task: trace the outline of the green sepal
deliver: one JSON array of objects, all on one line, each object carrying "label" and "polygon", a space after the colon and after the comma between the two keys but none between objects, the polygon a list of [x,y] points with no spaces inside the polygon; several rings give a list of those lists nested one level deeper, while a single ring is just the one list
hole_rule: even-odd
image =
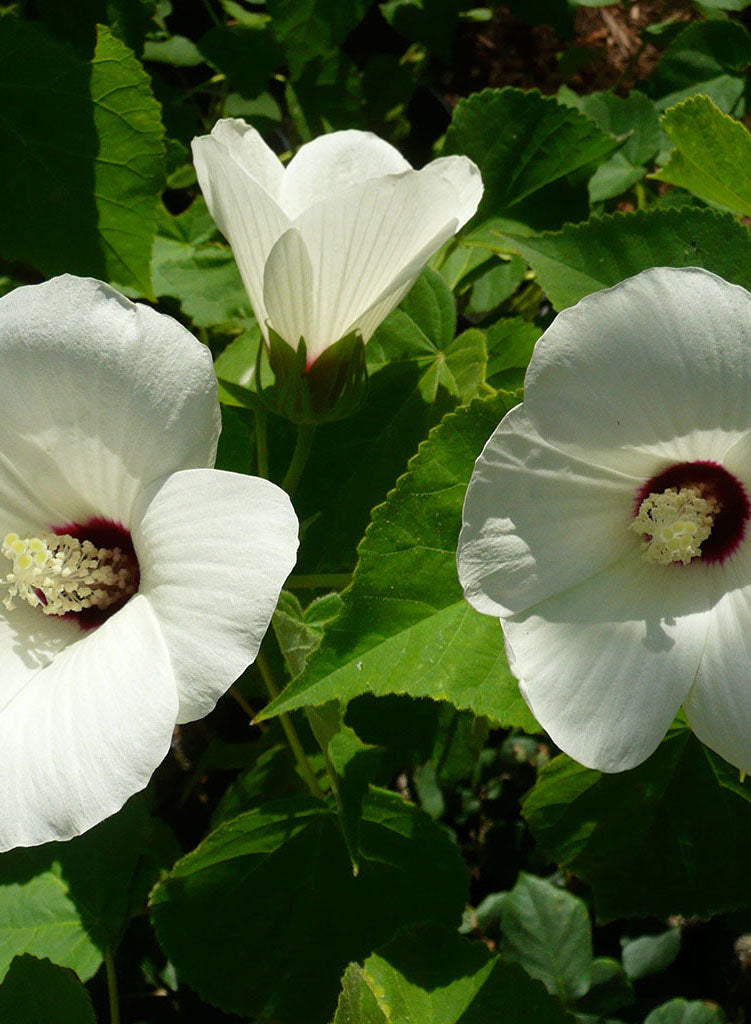
[{"label": "green sepal", "polygon": [[[358,409],[366,393],[368,382],[365,354],[365,345],[359,332],[352,332],[324,350],[312,364],[308,367],[306,341],[301,337],[296,350],[269,327],[269,342],[259,347],[256,365],[256,378],[259,396],[272,412],[297,424],[317,424],[347,418]],[[265,361],[274,375],[274,384],[265,388],[262,384]]]}]

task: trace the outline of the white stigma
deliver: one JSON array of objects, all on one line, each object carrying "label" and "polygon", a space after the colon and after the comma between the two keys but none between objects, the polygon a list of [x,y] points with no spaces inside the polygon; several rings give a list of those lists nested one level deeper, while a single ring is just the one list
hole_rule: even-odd
[{"label": "white stigma", "polygon": [[675,562],[687,564],[694,558],[701,555],[700,545],[710,536],[715,516],[721,507],[713,497],[704,497],[696,487],[684,487],[679,490],[671,487],[660,493],[651,493],[644,499],[630,528],[644,537],[643,556],[648,561],[665,565]]},{"label": "white stigma", "polygon": [[3,542],[1,551],[13,564],[12,571],[0,579],[0,584],[9,590],[2,603],[9,611],[15,608],[14,599],[18,598],[50,615],[61,615],[94,607],[104,609],[135,593],[137,580],[134,562],[118,548],[98,548],[88,540],[79,540],[69,535],[43,534],[37,537],[21,538],[15,533],[8,533]]}]

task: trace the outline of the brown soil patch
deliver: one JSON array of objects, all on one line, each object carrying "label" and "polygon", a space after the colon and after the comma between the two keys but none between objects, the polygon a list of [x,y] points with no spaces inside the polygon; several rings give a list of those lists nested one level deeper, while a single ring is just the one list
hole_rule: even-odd
[{"label": "brown soil patch", "polygon": [[671,19],[688,21],[698,17],[688,0],[637,0],[631,4],[620,3],[607,7],[595,8],[579,7],[575,18],[573,39],[562,39],[551,25],[528,25],[517,17],[506,6],[496,9],[492,20],[484,25],[469,27],[460,44],[464,56],[459,66],[470,68],[464,92],[487,86],[502,87],[538,88],[544,93],[553,93],[564,83],[579,92],[586,93],[614,88],[623,95],[651,74],[662,51],[642,34],[645,27]]}]

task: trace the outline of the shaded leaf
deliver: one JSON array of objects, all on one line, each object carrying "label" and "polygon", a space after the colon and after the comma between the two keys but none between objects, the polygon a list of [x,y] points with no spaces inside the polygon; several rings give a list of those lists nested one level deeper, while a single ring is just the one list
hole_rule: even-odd
[{"label": "shaded leaf", "polygon": [[623,966],[629,978],[635,980],[664,971],[674,962],[680,951],[681,945],[681,929],[674,927],[656,935],[647,935],[622,942],[622,956]]},{"label": "shaded leaf", "polygon": [[362,959],[372,948],[388,939],[399,926],[430,918],[451,926],[458,921],[466,895],[466,870],[456,847],[423,813],[393,794],[373,790],[363,809],[360,874],[355,878],[336,820],[323,804],[307,799],[280,801],[240,816],[221,826],[177,864],[152,895],[152,914],[158,937],[182,977],[201,995],[225,1009],[244,1015],[268,1014],[284,1024],[325,1024],[334,1012],[341,974],[349,961]]},{"label": "shaded leaf", "polygon": [[751,36],[738,21],[711,19],[691,23],[682,29],[669,43],[647,86],[649,93],[656,98],[659,109],[665,109],[696,93],[702,93],[711,97],[720,108],[728,113],[742,114],[741,101],[745,88],[745,72],[751,60]]},{"label": "shaded leaf", "polygon": [[0,988],[0,1020],[14,1024],[41,1024],[54,1021],[54,1024],[96,1024],[93,1006],[86,990],[73,974],[47,960],[25,955],[14,959]]},{"label": "shaded leaf", "polygon": [[352,964],[344,978],[344,990],[333,1024],[486,1024],[498,1020],[506,1024],[564,1024],[573,1020],[538,982],[531,979],[515,964],[505,963],[497,956],[492,955],[483,944],[469,941],[443,927],[423,926],[404,933],[368,958],[361,969]]},{"label": "shaded leaf", "polygon": [[712,1003],[700,1001],[690,1001],[680,998],[675,998],[652,1011],[645,1020],[643,1024],[724,1024],[725,1018],[719,1007]]},{"label": "shaded leaf", "polygon": [[154,867],[149,868],[149,851],[151,846],[150,819],[140,799],[131,799],[120,812],[83,835],[65,843],[49,843],[38,847],[14,850],[0,855],[0,978],[15,955],[30,953],[73,969],[85,981],[97,971],[107,946],[115,946],[130,914],[146,896],[155,874]]},{"label": "shaded leaf", "polygon": [[475,161],[482,173],[485,192],[475,223],[491,215],[498,215],[549,184],[580,168],[603,159],[617,147],[618,141],[576,110],[559,105],[554,99],[544,97],[535,90],[506,89],[488,89],[460,100],[446,135],[445,152],[465,154]]},{"label": "shaded leaf", "polygon": [[591,985],[592,941],[588,911],[583,901],[555,885],[535,876],[523,873],[503,904],[501,922],[502,939],[500,949],[506,959],[520,963],[529,975],[542,981],[550,993],[557,996],[564,1003],[569,1003],[584,995]]},{"label": "shaded leaf", "polygon": [[29,263],[49,276],[65,271],[107,279],[153,298],[150,273],[150,255],[156,228],[157,200],[163,184],[165,151],[159,107],[151,92],[149,80],[131,51],[105,28],[100,26],[94,61],[86,62],[27,23],[8,15],[0,19],[0,146],[3,152],[0,186],[14,201],[7,203],[3,220],[2,255]]},{"label": "shaded leaf", "polygon": [[626,773],[607,775],[584,768],[562,754],[541,770],[538,782],[523,802],[523,812],[541,848],[562,867],[587,880],[592,887],[598,918],[605,921],[620,917],[665,917],[675,914],[706,916],[742,905],[751,898],[751,887],[746,852],[751,841],[751,785],[740,783],[737,771],[705,747],[686,728],[671,733],[645,763]]}]

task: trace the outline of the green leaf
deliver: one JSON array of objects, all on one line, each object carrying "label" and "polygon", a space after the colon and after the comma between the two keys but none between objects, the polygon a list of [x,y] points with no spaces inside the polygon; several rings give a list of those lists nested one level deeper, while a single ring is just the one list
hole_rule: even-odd
[{"label": "green leaf", "polygon": [[250,303],[231,250],[228,246],[214,241],[216,229],[203,199],[199,198],[179,216],[172,216],[162,209],[160,216],[159,234],[155,241],[153,252],[154,289],[157,295],[172,297],[179,301],[184,314],[191,319],[196,327],[211,327],[225,324],[246,327],[255,325]]},{"label": "green leaf", "polygon": [[680,998],[675,998],[652,1011],[645,1020],[643,1024],[724,1024],[725,1018],[721,1010],[715,1004],[701,1001],[690,1001]]},{"label": "green leaf", "polygon": [[609,957],[600,957],[593,960],[591,966],[591,988],[576,1004],[577,1016],[583,1012],[595,1014],[599,1019],[603,1015],[620,1009],[635,1002],[633,987],[621,963]]},{"label": "green leaf", "polygon": [[611,134],[625,139],[623,146],[607,160],[599,166],[589,182],[589,195],[592,202],[599,202],[620,195],[645,175],[645,166],[657,153],[661,144],[660,126],[656,106],[645,94],[635,90],[624,98],[609,92],[597,92],[582,96],[566,88],[559,95],[559,102],[577,109]]},{"label": "green leaf", "polygon": [[707,916],[742,905],[751,899],[751,882],[746,854],[751,840],[751,785],[741,784],[737,771],[705,747],[686,728],[672,733],[646,762],[629,772],[607,775],[584,768],[562,754],[541,770],[538,782],[523,802],[523,812],[541,848],[560,866],[587,880],[592,887],[599,920],[607,921],[620,917],[667,917],[672,914]]},{"label": "green leaf", "polygon": [[511,368],[526,368],[529,362],[536,342],[542,334],[542,330],[534,324],[519,317],[498,319],[487,331],[487,341],[488,357],[487,380],[494,385],[496,376]]},{"label": "green leaf", "polygon": [[150,256],[156,229],[157,200],[163,184],[165,151],[159,107],[151,92],[149,79],[130,50],[105,28],[100,26],[94,61],[86,62],[27,23],[8,15],[0,18],[0,142],[3,154],[0,187],[14,201],[7,203],[3,220],[2,255],[32,264],[48,276],[65,271],[104,278],[153,298],[150,273]]},{"label": "green leaf", "polygon": [[[250,326],[231,342],[214,361],[215,371],[220,383],[219,401],[225,404],[252,408],[258,400],[256,392],[244,393],[251,387],[255,374],[258,351],[261,341],[261,332],[257,322],[253,321]],[[244,389],[239,393],[228,385],[232,385]]]},{"label": "green leaf", "polygon": [[267,0],[267,8],[272,20],[275,35],[285,51],[293,79],[298,77],[306,63],[339,46],[364,17],[373,0],[348,0],[347,4],[338,0]]},{"label": "green leaf", "polygon": [[288,670],[293,677],[301,673],[308,657],[320,642],[325,624],[336,616],[341,607],[341,596],[337,593],[328,594],[314,600],[307,608],[303,609],[297,597],[289,591],[282,590],[272,621],[273,628]]},{"label": "green leaf", "polygon": [[162,40],[146,40],[144,47],[143,58],[145,62],[164,63],[176,67],[194,67],[204,63],[204,59],[200,51],[192,40],[182,35],[174,35]]},{"label": "green leaf", "polygon": [[244,97],[253,99],[266,90],[268,80],[282,60],[282,53],[267,25],[237,25],[216,26],[208,31],[198,42],[198,49],[212,66],[224,74],[238,93]]},{"label": "green leaf", "polygon": [[243,772],[232,782],[223,795],[212,817],[212,826],[216,827],[220,824],[263,804],[289,796],[298,796],[307,791],[296,769],[295,761],[287,742],[276,744],[257,754],[254,764],[247,771]]},{"label": "green leaf", "polygon": [[688,99],[667,111],[661,119],[662,126],[676,146],[667,165],[661,168],[653,177],[688,190],[706,201],[720,204],[746,216],[751,216],[751,175],[747,169],[751,164],[751,135],[742,124],[720,111],[708,97],[699,95]]},{"label": "green leaf", "polygon": [[751,62],[751,36],[738,21],[712,19],[689,24],[669,43],[655,71],[648,81],[648,92],[656,98],[659,109],[665,109],[697,93],[708,95],[727,113],[743,114],[742,97],[744,93],[746,69]]},{"label": "green leaf", "polygon": [[144,37],[151,25],[157,0],[77,0],[74,11],[67,5],[59,3],[55,0],[36,0],[33,17],[40,19],[46,31],[61,41],[68,43],[87,57],[91,55],[95,42],[97,25],[105,24],[109,26],[113,34],[119,38],[133,51],[140,55],[144,42]]},{"label": "green leaf", "polygon": [[0,988],[0,1020],[15,1024],[40,1024],[54,1021],[54,1024],[96,1024],[94,1010],[86,989],[69,971],[52,963],[48,960],[26,955],[14,959]]},{"label": "green leaf", "polygon": [[617,147],[618,141],[576,110],[561,106],[554,99],[544,97],[535,91],[506,88],[501,90],[487,89],[459,101],[445,139],[445,153],[465,154],[475,161],[482,173],[485,192],[475,223],[493,215],[497,216],[545,186],[589,164],[602,160]]},{"label": "green leaf", "polygon": [[494,260],[491,265],[478,274],[473,281],[470,299],[465,311],[468,317],[483,316],[498,308],[504,302],[512,296],[524,279],[527,269],[525,261],[515,256],[509,260],[501,261]]},{"label": "green leaf", "polygon": [[471,5],[465,0],[388,0],[379,5],[384,18],[394,29],[411,42],[423,43],[431,53],[448,63],[452,61],[452,45],[459,13],[461,9]]},{"label": "green leaf", "polygon": [[337,1007],[337,1011],[332,1024],[388,1024],[388,1020],[378,1004],[376,997],[368,985],[362,968],[359,964],[351,963],[342,977],[342,990]]},{"label": "green leaf", "polygon": [[590,988],[591,979],[592,945],[591,930],[587,908],[583,901],[560,888],[535,876],[523,873],[503,904],[501,923],[502,937],[500,951],[505,958],[521,964],[529,975],[542,981],[550,993],[557,996],[563,1003],[569,1003],[584,995]]},{"label": "green leaf", "polygon": [[751,288],[751,234],[730,215],[696,208],[680,209],[668,208],[624,214],[620,213],[592,218],[584,224],[569,226],[558,232],[526,237],[498,233],[497,247],[521,253],[534,269],[540,284],[557,311],[575,304],[585,295],[611,285],[653,266],[702,266],[733,282]]},{"label": "green leaf", "polygon": [[506,662],[500,628],[495,619],[478,614],[465,602],[456,572],[456,547],[464,495],[477,456],[506,409],[502,401],[497,398],[475,402],[446,417],[423,445],[385,504],[374,510],[372,522],[359,549],[359,560],[351,587],[344,591],[342,612],[325,628],[323,641],[303,673],[262,713],[261,718],[299,707],[320,705],[335,699],[346,701],[365,692],[377,695],[400,693],[447,701],[506,725],[519,725],[534,732],[534,719],[524,704]]},{"label": "green leaf", "polygon": [[681,945],[681,928],[673,927],[657,935],[647,935],[631,940],[623,940],[622,945],[622,959],[625,972],[632,981],[664,971],[674,962],[680,951]]},{"label": "green leaf", "polygon": [[343,980],[343,992],[333,1024],[484,1024],[497,1020],[507,1024],[564,1024],[572,1020],[556,1000],[550,997],[539,983],[531,979],[515,964],[505,963],[479,942],[471,942],[444,928],[421,926],[406,932],[369,957],[361,969],[352,964]]},{"label": "green leaf", "polygon": [[199,994],[222,1008],[244,1016],[267,1015],[285,1024],[325,1024],[334,1012],[340,977],[348,962],[364,958],[372,948],[388,940],[397,928],[429,918],[453,927],[458,922],[466,895],[466,870],[457,848],[423,813],[393,794],[373,790],[363,807],[360,874],[355,878],[334,816],[320,803],[307,799],[281,801],[247,813],[221,826],[178,864],[152,895],[153,921],[160,941],[179,973]]},{"label": "green leaf", "polygon": [[14,850],[0,855],[0,978],[4,975],[13,957],[23,953],[31,953],[72,969],[85,981],[99,968],[105,949],[115,946],[132,911],[140,900],[144,901],[154,875],[142,872],[151,843],[150,820],[140,800],[134,798],[117,814],[83,835],[65,843],[51,843],[32,848]]},{"label": "green leaf", "polygon": [[480,392],[484,380],[486,361],[484,333],[471,329],[454,338],[456,315],[453,297],[439,274],[429,269],[420,277],[400,308],[388,317],[365,347],[371,381],[361,410],[348,419],[346,431],[337,424],[318,428],[312,457],[295,501],[301,519],[315,518],[306,533],[298,567],[301,572],[341,572],[353,568],[356,547],[366,528],[372,507],[382,502],[420,443],[446,412]]}]

